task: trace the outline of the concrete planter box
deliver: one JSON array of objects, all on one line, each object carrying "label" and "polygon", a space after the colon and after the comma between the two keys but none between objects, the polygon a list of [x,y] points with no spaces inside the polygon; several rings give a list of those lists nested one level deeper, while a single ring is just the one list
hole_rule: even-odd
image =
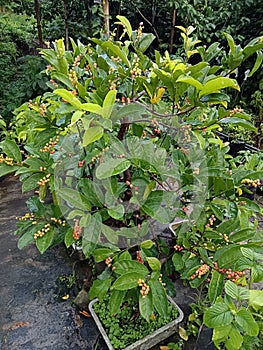
[{"label": "concrete planter box", "polygon": [[[176,332],[178,328],[178,324],[182,321],[184,316],[183,311],[179,307],[174,301],[173,299],[168,296],[168,300],[174,307],[178,309],[178,317],[174,320],[163,326],[147,336],[141,339],[130,345],[122,350],[147,350],[164,340],[171,336]],[[103,326],[93,308],[93,306],[99,299],[95,299],[89,303],[89,308],[90,312],[99,330],[103,337],[105,342],[110,350],[115,350],[111,343]]]}]

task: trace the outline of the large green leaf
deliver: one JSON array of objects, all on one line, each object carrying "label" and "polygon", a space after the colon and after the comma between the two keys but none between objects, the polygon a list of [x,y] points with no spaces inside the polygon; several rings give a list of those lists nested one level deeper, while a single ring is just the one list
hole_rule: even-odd
[{"label": "large green leaf", "polygon": [[98,140],[102,137],[104,133],[104,129],[100,126],[95,126],[88,128],[85,132],[83,136],[83,147],[85,147],[90,144]]},{"label": "large green leaf", "polygon": [[154,279],[150,279],[149,282],[150,289],[152,296],[153,303],[154,307],[160,316],[166,318],[168,314],[168,301],[166,292],[162,284],[159,280]]},{"label": "large green leaf", "polygon": [[111,256],[113,252],[112,249],[108,248],[98,248],[94,250],[93,255],[95,262],[99,262],[104,261],[107,257]]},{"label": "large green leaf", "polygon": [[257,323],[250,312],[251,311],[249,311],[243,307],[241,307],[241,309],[237,312],[236,319],[237,322],[239,326],[243,328],[248,335],[253,336],[257,336],[259,331],[259,327]]},{"label": "large green leaf", "polygon": [[263,305],[263,290],[249,290],[249,295],[250,293],[249,300],[249,305],[253,307],[256,310],[260,309]]},{"label": "large green leaf", "polygon": [[110,56],[112,55],[116,57],[120,58],[127,67],[130,67],[130,63],[125,52],[118,46],[112,42],[108,40],[108,41],[102,43],[101,46],[104,49],[109,52]]},{"label": "large green leaf", "polygon": [[218,92],[220,92],[221,89],[224,89],[230,87],[235,89],[239,91],[240,89],[238,84],[236,80],[230,78],[224,77],[217,77],[213,79],[212,79],[205,83],[201,90],[200,89],[199,97],[203,96],[204,95],[213,93]]},{"label": "large green leaf", "polygon": [[240,349],[241,346],[243,342],[243,337],[238,329],[238,328],[233,325],[232,324],[229,330],[228,338],[225,343],[226,348],[229,350],[236,349]]},{"label": "large green leaf", "polygon": [[103,117],[107,119],[110,118],[113,108],[116,99],[117,91],[115,90],[110,90],[105,97],[104,101],[103,102],[103,107],[99,114]]},{"label": "large green leaf", "polygon": [[128,259],[130,260],[124,260],[118,261],[112,266],[114,266],[114,270],[117,274],[122,275],[126,274],[129,272],[137,272],[143,275],[144,275],[144,279],[149,272],[146,266],[138,262],[139,261],[132,260]]},{"label": "large green leaf", "polygon": [[57,89],[53,91],[55,92],[54,93],[62,98],[73,106],[78,109],[82,109],[82,104],[78,98],[74,96],[71,92],[66,90],[67,89]]},{"label": "large green leaf", "polygon": [[202,90],[203,86],[199,81],[190,76],[179,76],[179,78],[175,81],[178,82],[183,82],[195,87],[198,90]]},{"label": "large green leaf", "polygon": [[161,265],[160,260],[154,257],[148,257],[146,258],[148,263],[150,267],[153,271],[160,271],[161,269]]},{"label": "large green leaf", "polygon": [[151,295],[148,295],[144,297],[143,298],[141,294],[139,297],[139,307],[140,315],[149,322],[151,315],[154,314],[154,309],[152,300]]},{"label": "large green leaf", "polygon": [[7,156],[11,158],[16,162],[18,162],[18,163],[22,161],[22,157],[21,152],[18,146],[15,141],[7,139],[6,139],[0,143],[0,148],[2,148],[2,152]]},{"label": "large green leaf", "polygon": [[93,252],[96,248],[98,244],[100,235],[101,233],[101,217],[99,214],[96,214],[92,215],[86,227],[84,227],[82,241],[82,249],[84,254],[87,258],[90,257]]},{"label": "large green leaf", "polygon": [[222,326],[230,325],[233,320],[233,315],[228,305],[223,302],[218,302],[205,311],[204,316],[204,322],[208,327],[213,328],[219,327]]},{"label": "large green leaf", "polygon": [[126,293],[126,291],[114,290],[111,293],[109,302],[109,306],[110,312],[112,315],[117,314],[120,310],[122,304]]},{"label": "large green leaf", "polygon": [[112,289],[121,290],[128,290],[134,288],[138,286],[138,281],[139,279],[143,279],[145,278],[145,274],[140,272],[141,271],[136,272],[132,271],[122,275],[118,278],[117,279],[112,286]]},{"label": "large green leaf", "polygon": [[229,118],[224,118],[219,121],[221,124],[225,124],[230,125],[228,124],[236,125],[240,126],[246,129],[253,131],[257,131],[257,129],[253,124],[246,120],[240,118],[234,117],[227,117]]},{"label": "large green leaf", "polygon": [[115,22],[115,24],[121,24],[126,28],[128,37],[131,39],[132,33],[132,27],[129,21],[126,17],[119,15],[116,16],[116,18],[121,22],[119,23],[120,22]]},{"label": "large green leaf", "polygon": [[90,210],[91,210],[91,206],[87,199],[79,192],[73,189],[69,188],[64,188],[57,191],[57,193],[58,197],[62,199],[68,203],[73,209]]},{"label": "large green leaf", "polygon": [[123,172],[129,168],[131,164],[129,160],[125,159],[110,159],[100,164],[96,170],[96,175],[98,179],[105,179]]},{"label": "large green leaf", "polygon": [[217,297],[222,294],[223,287],[224,283],[224,278],[223,274],[222,274],[217,271],[213,271],[211,280],[209,284],[208,293],[210,303],[213,304],[216,300]]},{"label": "large green leaf", "polygon": [[54,236],[54,229],[51,227],[49,231],[44,234],[44,236],[40,237],[39,236],[36,240],[36,245],[41,254],[42,254],[51,246]]},{"label": "large green leaf", "polygon": [[2,177],[9,174],[14,173],[21,168],[19,167],[21,166],[10,166],[6,164],[2,163],[0,165],[0,177]]},{"label": "large green leaf", "polygon": [[108,279],[102,280],[96,279],[93,283],[89,291],[89,296],[91,300],[97,298],[101,301],[102,301],[105,295],[109,289],[111,284],[112,279],[110,278],[106,278]]},{"label": "large green leaf", "polygon": [[252,69],[249,74],[248,77],[251,77],[260,67],[262,63],[263,59],[263,53],[262,51],[258,51],[257,54],[257,58],[253,68]]}]

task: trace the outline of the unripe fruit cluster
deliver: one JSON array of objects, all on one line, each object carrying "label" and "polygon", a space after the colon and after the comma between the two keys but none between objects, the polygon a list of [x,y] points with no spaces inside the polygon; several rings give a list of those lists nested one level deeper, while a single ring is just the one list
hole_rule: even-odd
[{"label": "unripe fruit cluster", "polygon": [[50,180],[50,178],[51,174],[47,174],[47,175],[37,182],[37,183],[39,186],[43,186],[49,182]]},{"label": "unripe fruit cluster", "polygon": [[59,136],[56,136],[55,139],[51,138],[50,139],[48,143],[46,143],[46,145],[41,149],[40,150],[41,153],[45,153],[46,152],[51,154],[54,153],[54,148],[57,144],[59,141]]},{"label": "unripe fruit cluster", "polygon": [[192,280],[196,278],[196,277],[200,278],[207,273],[210,269],[209,265],[205,264],[204,264],[202,265],[201,265],[191,277]]},{"label": "unripe fruit cluster", "polygon": [[10,157],[4,157],[4,155],[2,154],[0,154],[0,163],[6,163],[4,164],[12,166],[14,163],[14,159]]},{"label": "unripe fruit cluster", "polygon": [[213,215],[208,219],[208,223],[204,226],[207,228],[210,228],[208,227],[213,226],[214,222],[215,220],[216,222],[216,218],[215,215]]},{"label": "unripe fruit cluster", "polygon": [[50,231],[50,223],[47,223],[42,229],[37,231],[34,235],[34,238],[35,240],[40,237],[43,237],[45,234],[46,233]]},{"label": "unripe fruit cluster", "polygon": [[139,279],[138,282],[138,284],[141,288],[140,293],[142,296],[142,298],[145,298],[148,294],[150,292],[150,288],[147,284],[143,279]]},{"label": "unripe fruit cluster", "polygon": [[26,213],[24,216],[20,217],[16,217],[16,219],[20,221],[29,220],[34,220],[34,214],[32,213]]},{"label": "unripe fruit cluster", "polygon": [[261,185],[261,180],[259,179],[252,180],[250,179],[243,179],[241,182],[242,184],[246,184],[250,186],[255,187],[255,188]]},{"label": "unripe fruit cluster", "polygon": [[108,266],[106,267],[111,267],[112,265],[112,259],[110,256],[105,259],[105,264]]},{"label": "unripe fruit cluster", "polygon": [[61,226],[66,226],[66,220],[58,219],[54,217],[51,217],[50,220],[56,224],[63,225]]},{"label": "unripe fruit cluster", "polygon": [[179,252],[183,250],[184,248],[184,247],[177,244],[174,246],[174,250],[176,251],[180,251]]},{"label": "unripe fruit cluster", "polygon": [[136,251],[136,259],[139,263],[144,264],[144,260],[141,258],[140,251]]}]

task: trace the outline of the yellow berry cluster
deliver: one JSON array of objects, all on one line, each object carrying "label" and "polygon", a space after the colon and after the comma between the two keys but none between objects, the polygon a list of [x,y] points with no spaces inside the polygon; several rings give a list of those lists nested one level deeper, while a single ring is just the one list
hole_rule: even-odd
[{"label": "yellow berry cluster", "polygon": [[141,288],[140,293],[142,296],[142,298],[145,298],[148,294],[150,292],[150,288],[147,284],[143,279],[139,279],[138,282],[138,284]]},{"label": "yellow berry cluster", "polygon": [[50,177],[51,175],[50,173],[48,174],[40,180],[36,183],[40,186],[43,186],[50,181]]},{"label": "yellow berry cluster", "polygon": [[45,234],[46,233],[50,231],[50,223],[47,223],[43,228],[39,230],[34,234],[34,238],[35,240],[40,237],[43,237]]},{"label": "yellow berry cluster", "polygon": [[137,30],[135,30],[136,34],[136,40],[137,40],[141,39],[143,31],[143,22],[141,22],[140,21],[139,26]]},{"label": "yellow berry cluster", "polygon": [[215,215],[213,215],[209,218],[208,222],[209,221],[205,226],[206,228],[210,228],[208,227],[213,226],[214,222],[215,220],[216,222],[216,218]]},{"label": "yellow berry cluster", "polygon": [[40,171],[43,172],[41,171],[46,171],[48,169],[46,167],[40,166]]},{"label": "yellow berry cluster", "polygon": [[120,57],[116,57],[112,56],[110,57],[113,62],[121,62],[121,58]]},{"label": "yellow berry cluster", "polygon": [[29,220],[34,220],[34,214],[32,213],[26,213],[24,216],[20,217],[16,217],[16,219],[20,221]]},{"label": "yellow berry cluster", "polygon": [[182,140],[181,142],[184,143],[188,143],[192,140],[191,139],[189,132],[191,130],[191,126],[189,125],[184,125],[181,127],[183,135]]},{"label": "yellow berry cluster", "polygon": [[50,138],[49,142],[41,149],[40,150],[41,153],[50,153],[50,154],[54,153],[54,148],[57,144],[59,140],[59,136],[56,136],[54,140],[54,138]]},{"label": "yellow berry cluster", "polygon": [[200,278],[207,273],[210,269],[209,265],[205,264],[204,264],[200,266],[191,277],[192,280],[196,278],[196,277]]},{"label": "yellow berry cluster", "polygon": [[222,236],[225,241],[227,246],[229,243],[229,238],[227,234],[225,234],[219,233],[219,235],[221,238]]},{"label": "yellow berry cluster", "polygon": [[230,116],[234,115],[236,113],[244,113],[244,109],[238,108],[233,108],[235,109],[231,110],[229,114],[230,114]]},{"label": "yellow berry cluster", "polygon": [[58,219],[54,217],[51,217],[50,220],[56,224],[63,225],[61,226],[66,226],[66,220]]},{"label": "yellow berry cluster", "polygon": [[261,185],[261,180],[259,179],[252,180],[250,179],[244,179],[240,182],[243,184],[246,184],[250,186],[257,187]]},{"label": "yellow berry cluster", "polygon": [[44,116],[47,110],[47,108],[45,104],[43,103],[42,103],[39,108],[39,113],[40,111],[41,116]]},{"label": "yellow berry cluster", "polygon": [[132,63],[133,68],[132,69],[130,72],[131,74],[132,79],[134,79],[139,76],[141,76],[142,71],[139,67],[139,58],[137,57],[135,57]]},{"label": "yellow berry cluster", "polygon": [[166,285],[167,284],[162,281],[162,274],[160,274],[160,276],[158,280],[159,280],[159,281],[162,285],[164,288]]},{"label": "yellow berry cluster", "polygon": [[82,57],[82,54],[78,54],[80,55],[76,56],[75,61],[74,59],[73,67],[79,66],[80,65],[80,61]]},{"label": "yellow berry cluster", "polygon": [[55,81],[51,79],[49,82],[57,89],[59,86]]},{"label": "yellow berry cluster", "polygon": [[103,149],[102,150],[102,151],[95,156],[94,155],[91,159],[91,162],[94,163],[102,157],[105,152],[109,150],[109,148],[107,147]]},{"label": "yellow berry cluster", "polygon": [[70,80],[74,87],[77,83],[78,81],[77,73],[72,69],[71,69],[68,74],[68,76]]},{"label": "yellow berry cluster", "polygon": [[4,164],[12,166],[14,163],[14,159],[10,157],[6,157],[2,154],[0,154],[0,163],[6,163]]}]

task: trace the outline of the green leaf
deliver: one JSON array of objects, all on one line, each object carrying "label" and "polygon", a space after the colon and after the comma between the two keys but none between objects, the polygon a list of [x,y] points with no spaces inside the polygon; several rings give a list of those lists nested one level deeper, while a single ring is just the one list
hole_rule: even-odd
[{"label": "green leaf", "polygon": [[117,314],[120,310],[120,308],[123,302],[126,292],[127,291],[113,290],[111,293],[109,302],[109,306],[110,312],[112,315]]},{"label": "green leaf", "polygon": [[36,245],[41,254],[43,254],[51,245],[53,240],[54,234],[54,230],[53,228],[49,228],[51,229],[43,235],[45,236],[39,237],[36,240]]},{"label": "green leaf", "polygon": [[93,103],[83,103],[82,105],[81,103],[81,108],[78,108],[83,110],[84,110],[84,111],[96,114],[101,114],[102,108],[100,105]]},{"label": "green leaf", "polygon": [[113,252],[112,249],[108,248],[98,248],[94,250],[93,255],[93,256],[95,260],[95,262],[99,262],[104,261],[107,257],[111,256]]},{"label": "green leaf", "polygon": [[252,69],[248,75],[248,77],[251,77],[260,67],[262,63],[263,59],[263,53],[262,51],[258,51],[257,54],[257,58],[253,68]]},{"label": "green leaf", "polygon": [[23,180],[22,189],[22,193],[24,193],[33,190],[38,187],[38,186],[37,182],[41,180],[43,178],[43,174],[39,173],[35,173],[37,174],[34,174],[29,177],[24,181]]},{"label": "green leaf", "polygon": [[81,110],[82,108],[82,104],[78,98],[74,96],[71,92],[66,90],[67,89],[58,89],[54,90],[54,93],[62,98],[72,105],[74,107]]},{"label": "green leaf", "polygon": [[6,164],[2,163],[0,165],[0,177],[3,177],[4,176],[15,172],[21,168],[20,166],[10,166]]},{"label": "green leaf", "polygon": [[173,264],[175,269],[175,271],[179,271],[183,269],[184,265],[184,262],[181,254],[179,253],[174,253],[172,259]]},{"label": "green leaf", "polygon": [[103,115],[101,116],[107,119],[110,118],[113,108],[116,99],[117,91],[115,90],[110,90],[105,97],[104,101],[103,102],[103,107],[101,111],[100,110],[100,115]]},{"label": "green leaf", "polygon": [[150,291],[152,295],[153,306],[161,317],[166,318],[168,314],[168,301],[166,292],[163,286],[159,280],[158,280],[153,279],[149,280]]},{"label": "green leaf", "polygon": [[113,244],[117,244],[118,242],[118,236],[117,232],[112,229],[107,225],[102,224],[101,229],[103,234],[109,242]]},{"label": "green leaf", "polygon": [[215,303],[217,297],[221,295],[222,293],[224,282],[224,278],[223,274],[222,274],[217,271],[213,271],[211,280],[209,284],[208,292],[209,300],[211,304]]},{"label": "green leaf", "polygon": [[228,117],[220,120],[219,123],[224,124],[228,124],[237,125],[249,130],[253,131],[257,131],[257,129],[253,124],[246,120],[240,118],[234,117]]},{"label": "green leaf", "polygon": [[228,305],[223,302],[218,302],[206,310],[204,314],[204,323],[205,323],[207,327],[212,328],[229,325],[233,320],[233,316],[231,310],[230,310]]},{"label": "green leaf", "polygon": [[99,165],[96,170],[96,175],[98,179],[105,179],[123,172],[129,168],[131,164],[129,160],[123,159],[110,159]]},{"label": "green leaf", "polygon": [[150,320],[150,318],[153,313],[154,315],[154,309],[152,299],[150,294],[147,295],[147,296],[143,298],[141,294],[139,297],[139,308],[140,314],[148,323]]},{"label": "green leaf", "polygon": [[146,266],[142,264],[137,261],[128,259],[129,260],[125,260],[117,261],[117,262],[113,264],[114,268],[114,270],[117,274],[122,275],[126,274],[129,272],[137,272],[141,274],[145,277],[149,272]]},{"label": "green leaf", "polygon": [[212,79],[205,83],[199,94],[199,98],[200,97],[204,95],[213,93],[218,92],[220,92],[220,90],[229,87],[233,88],[239,91],[240,89],[238,84],[236,80],[225,77],[217,77],[213,79]]},{"label": "green leaf", "polygon": [[69,248],[75,241],[75,239],[73,237],[73,228],[69,228],[66,233],[64,238],[64,242],[67,248]]},{"label": "green leaf", "polygon": [[57,72],[53,72],[55,73],[52,73],[52,79],[54,79],[59,81],[63,83],[68,88],[71,90],[75,89],[74,88],[74,85],[73,87],[72,83],[68,77],[68,76],[62,73]]},{"label": "green leaf", "polygon": [[181,82],[186,83],[195,87],[196,89],[201,90],[203,87],[203,85],[197,80],[190,76],[179,76],[179,78],[175,81],[177,82]]},{"label": "green leaf", "polygon": [[166,210],[162,207],[162,203],[164,198],[164,192],[160,190],[156,190],[156,191],[151,192],[144,204],[143,203],[142,209],[145,213],[164,224],[169,222],[170,220]]},{"label": "green leaf", "polygon": [[104,129],[100,126],[93,126],[95,127],[91,127],[86,130],[83,136],[83,147],[85,147],[90,144],[98,140],[102,137],[104,133]]},{"label": "green leaf", "polygon": [[257,323],[254,319],[251,313],[243,307],[241,307],[241,309],[237,312],[236,319],[237,322],[239,326],[243,328],[248,335],[253,336],[257,336],[259,332],[259,327]]},{"label": "green leaf", "polygon": [[6,154],[6,156],[10,157],[11,158],[16,162],[20,162],[22,161],[22,157],[21,152],[15,141],[7,139],[6,139],[0,143],[0,147],[2,148],[2,152]]},{"label": "green leaf", "polygon": [[57,191],[57,193],[58,197],[62,199],[68,203],[69,205],[75,209],[87,210],[91,210],[91,207],[89,203],[85,197],[79,192],[73,189],[69,188],[64,188],[62,189]]},{"label": "green leaf", "polygon": [[253,307],[255,310],[259,310],[263,305],[263,290],[249,290],[249,295],[250,293],[249,300],[249,305]]},{"label": "green leaf", "polygon": [[229,280],[228,280],[225,285],[225,290],[226,294],[230,296],[231,298],[236,299],[239,297],[239,293],[238,286],[233,282]]},{"label": "green leaf", "polygon": [[153,271],[160,271],[161,269],[161,264],[159,260],[160,259],[158,259],[154,257],[148,257],[146,258],[148,263],[150,267]]},{"label": "green leaf", "polygon": [[98,301],[102,301],[104,297],[109,289],[110,288],[112,279],[110,278],[106,278],[108,279],[102,280],[96,279],[93,283],[89,291],[89,296],[91,300],[97,298],[100,300]]},{"label": "green leaf", "polygon": [[253,238],[256,234],[256,230],[252,229],[245,229],[238,231],[231,235],[230,236],[230,240],[233,242],[237,243],[249,240]]},{"label": "green leaf", "polygon": [[77,123],[76,122],[80,119],[81,119],[82,116],[85,112],[78,110],[74,112],[71,119],[71,124]]},{"label": "green leaf", "polygon": [[99,239],[101,232],[101,217],[99,214],[95,214],[91,216],[90,215],[90,220],[87,226],[85,228],[84,226],[82,241],[82,249],[85,256],[85,257],[89,258],[97,246],[99,241]]},{"label": "green leaf", "polygon": [[243,337],[240,333],[238,329],[233,325],[232,325],[229,332],[228,337],[228,338],[225,343],[226,348],[229,350],[240,349],[241,346],[243,342]]},{"label": "green leaf", "polygon": [[[116,18],[117,18],[126,29],[127,31],[127,33],[130,39],[131,39],[132,35],[132,27],[129,21],[126,17],[119,15],[117,15]],[[114,23],[116,24],[120,24],[120,23],[116,22]]]},{"label": "green leaf", "polygon": [[151,249],[154,244],[155,243],[151,240],[145,240],[147,241],[143,241],[140,245],[141,249]]},{"label": "green leaf", "polygon": [[121,48],[112,42],[110,41],[106,41],[101,44],[101,46],[104,50],[109,51],[111,57],[111,55],[118,57],[125,63],[127,67],[130,67],[130,63],[123,49],[122,51]]},{"label": "green leaf", "polygon": [[[34,242],[33,234],[32,229],[34,229],[34,232],[38,231],[37,230],[37,228],[33,227],[35,228],[29,229],[27,229],[25,233],[21,236],[18,242],[18,249],[22,249],[31,243]],[[39,228],[41,228],[44,226],[42,225],[40,226],[43,226]]]},{"label": "green leaf", "polygon": [[140,272],[129,272],[127,273],[122,275],[118,278],[117,279],[112,286],[112,289],[115,290],[128,290],[134,288],[136,288],[138,285],[138,281],[139,279],[143,279],[145,278],[145,274]]},{"label": "green leaf", "polygon": [[125,211],[124,206],[120,204],[119,204],[114,207],[108,209],[107,211],[109,215],[113,218],[117,220],[119,220],[123,219]]}]

